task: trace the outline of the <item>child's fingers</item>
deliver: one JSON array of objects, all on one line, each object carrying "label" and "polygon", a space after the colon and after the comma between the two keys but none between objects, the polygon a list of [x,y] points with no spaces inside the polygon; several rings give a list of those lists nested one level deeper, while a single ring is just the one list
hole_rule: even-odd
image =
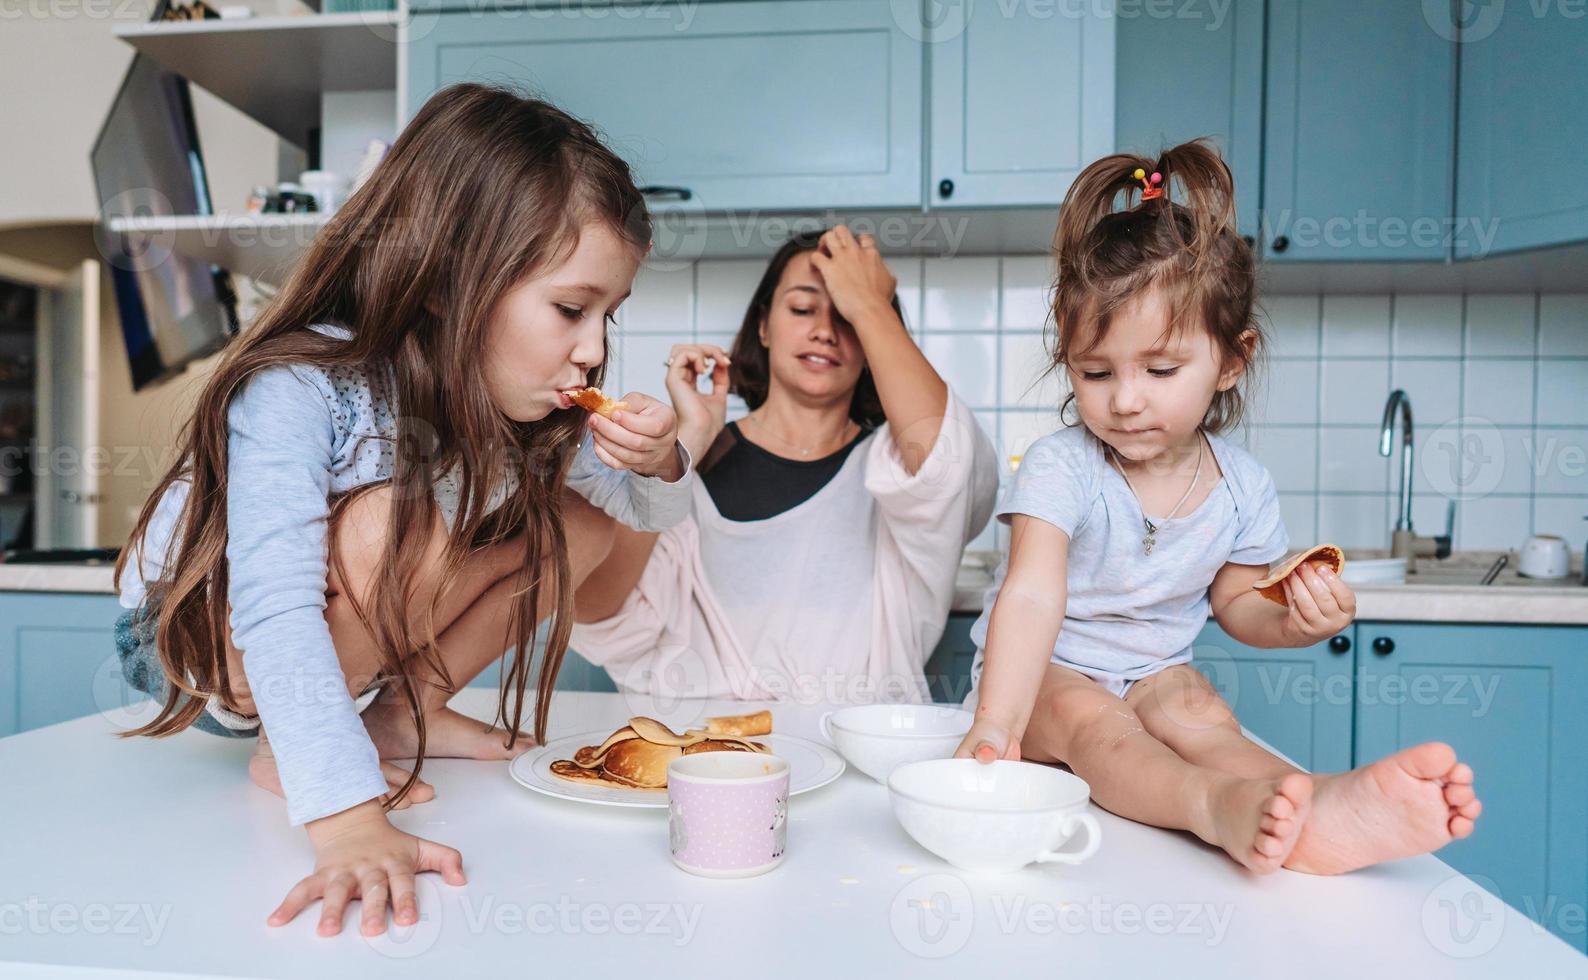
[{"label": "child's fingers", "polygon": [[387,876],[383,869],[375,869],[364,874],[360,881],[359,893],[361,902],[361,934],[367,936],[379,935],[385,931],[388,893]]},{"label": "child's fingers", "polygon": [[322,937],[340,934],[345,909],[357,883],[356,878],[349,871],[335,872],[325,890],[322,902],[322,912],[318,928],[319,933]]},{"label": "child's fingers", "polygon": [[299,881],[267,919],[267,924],[274,926],[282,925],[290,921],[310,903],[321,898],[324,893],[325,880],[323,875],[315,873]]},{"label": "child's fingers", "polygon": [[404,871],[388,863],[387,867],[394,923],[405,926],[418,922],[418,914],[415,879],[413,873]]},{"label": "child's fingers", "polygon": [[1330,588],[1318,569],[1310,563],[1304,563],[1305,572],[1304,577],[1311,595],[1317,607],[1326,619],[1333,619],[1339,612],[1339,607]]},{"label": "child's fingers", "polygon": [[1355,592],[1330,568],[1326,566],[1320,573],[1320,577],[1324,580],[1337,605],[1345,615],[1354,617],[1356,604]]},{"label": "child's fingers", "polygon": [[1292,604],[1308,626],[1314,628],[1322,621],[1323,617],[1309,589],[1301,579],[1300,573],[1296,573],[1286,579],[1291,583],[1290,591]]},{"label": "child's fingers", "polygon": [[416,871],[439,871],[447,883],[453,885],[461,885],[466,883],[462,862],[461,852],[452,847],[420,838],[419,858]]},{"label": "child's fingers", "polygon": [[654,442],[656,437],[633,431],[615,421],[596,415],[592,415],[592,427],[599,439],[608,445],[639,452],[647,451],[647,447]]},{"label": "child's fingers", "polygon": [[670,407],[651,397],[640,393],[632,393],[624,397],[632,406],[630,410],[615,412],[613,420],[628,430],[653,438],[663,437],[672,427],[674,420]]},{"label": "child's fingers", "polygon": [[619,470],[628,469],[629,465],[619,460],[606,450],[598,440],[592,443],[593,449],[598,458],[610,468]]}]

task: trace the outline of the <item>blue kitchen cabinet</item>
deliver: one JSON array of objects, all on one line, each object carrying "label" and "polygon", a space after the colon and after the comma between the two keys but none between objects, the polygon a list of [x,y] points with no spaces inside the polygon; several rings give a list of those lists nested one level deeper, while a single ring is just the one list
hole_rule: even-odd
[{"label": "blue kitchen cabinet", "polygon": [[1244,727],[1309,771],[1327,772],[1349,769],[1352,764],[1353,669],[1356,656],[1351,630],[1331,640],[1304,648],[1262,649],[1238,643],[1211,620],[1194,643],[1193,661],[1225,699]]},{"label": "blue kitchen cabinet", "polygon": [[977,647],[970,637],[970,629],[979,617],[977,613],[954,613],[949,616],[943,633],[923,670],[933,702],[961,704],[970,692],[971,684],[970,671]]},{"label": "blue kitchen cabinet", "polygon": [[926,0],[922,9],[929,70],[930,153],[927,200],[933,207],[1034,205],[1057,206],[1082,167],[1114,149],[1115,20],[1098,5],[1009,4],[995,0],[968,0],[950,5]]},{"label": "blue kitchen cabinet", "polygon": [[113,625],[122,610],[115,595],[39,592],[0,592],[0,737],[125,705],[113,638]]},{"label": "blue kitchen cabinet", "polygon": [[[1439,4],[1374,0],[1269,0],[1268,15],[1263,197],[1264,255],[1271,260],[1445,260],[1450,254],[1449,229],[1453,196],[1455,105],[1455,44],[1451,33],[1424,13]],[[1553,206],[1553,194],[1537,195],[1538,178],[1553,186],[1545,160],[1532,160],[1533,183],[1516,186],[1517,199],[1531,190],[1537,207]],[[1582,188],[1566,190],[1581,199]]]},{"label": "blue kitchen cabinet", "polygon": [[1437,856],[1461,872],[1488,878],[1501,898],[1583,950],[1582,910],[1588,902],[1588,711],[1588,628],[1358,623],[1357,762],[1363,764],[1424,741],[1447,741],[1473,769],[1484,808],[1474,835],[1446,846]]},{"label": "blue kitchen cabinet", "polygon": [[[571,648],[566,653],[555,684],[555,690],[615,692],[617,687],[604,669],[593,664]],[[501,674],[508,662],[508,655],[491,663],[466,686],[499,689]],[[533,700],[539,667],[538,661],[532,661],[526,688],[526,704]]]},{"label": "blue kitchen cabinet", "polygon": [[409,118],[439,88],[458,81],[498,83],[544,98],[595,126],[633,167],[640,186],[658,189],[649,196],[653,208],[712,212],[863,207],[920,207],[921,195],[923,55],[921,43],[908,35],[889,3],[854,3],[841,0],[765,0],[685,5],[654,4],[598,14],[508,7],[423,13],[427,30],[411,44],[406,85]]},{"label": "blue kitchen cabinet", "polygon": [[1588,156],[1588,17],[1561,4],[1520,9],[1518,4],[1477,4],[1463,28],[1460,59],[1459,138],[1457,152],[1456,215],[1477,227],[1456,240],[1457,257],[1469,257],[1588,240],[1588,181],[1583,181],[1581,161]]},{"label": "blue kitchen cabinet", "polygon": [[1188,9],[1185,16],[1152,16],[1142,7],[1132,16],[1116,16],[1116,87],[1115,132],[1117,149],[1154,157],[1162,149],[1203,135],[1214,139],[1235,177],[1237,221],[1240,232],[1254,242],[1258,233],[1261,180],[1265,0],[1232,0],[1221,17],[1217,5]]}]

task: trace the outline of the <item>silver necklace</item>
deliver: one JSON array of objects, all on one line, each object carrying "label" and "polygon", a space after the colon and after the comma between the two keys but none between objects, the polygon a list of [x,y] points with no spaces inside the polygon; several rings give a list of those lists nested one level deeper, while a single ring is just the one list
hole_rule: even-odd
[{"label": "silver necklace", "polygon": [[[1189,498],[1198,483],[1202,468],[1205,445],[1199,431],[1197,465],[1191,482],[1182,496],[1168,515],[1158,522],[1151,521],[1142,508],[1142,517],[1145,533],[1142,543],[1145,555],[1150,555],[1156,543],[1156,533],[1162,526],[1175,517],[1179,510]],[[1122,461],[1119,461],[1118,471],[1140,506],[1141,500],[1124,469]],[[1109,445],[1109,451],[1119,460],[1118,453]]]},{"label": "silver necklace", "polygon": [[[815,447],[806,448],[796,445],[770,429],[766,422],[752,413],[745,418],[755,423],[759,431],[769,435],[787,447],[799,452],[801,456],[809,456]],[[847,439],[853,420],[847,420],[840,436],[840,444]]]}]

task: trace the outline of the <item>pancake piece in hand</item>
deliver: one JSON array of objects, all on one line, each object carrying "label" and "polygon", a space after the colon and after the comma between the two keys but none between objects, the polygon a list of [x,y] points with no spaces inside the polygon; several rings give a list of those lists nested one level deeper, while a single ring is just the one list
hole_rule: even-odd
[{"label": "pancake piece in hand", "polygon": [[726,719],[707,719],[708,729],[692,729],[680,736],[660,722],[641,716],[630,719],[630,724],[617,730],[600,745],[582,747],[575,752],[572,760],[554,760],[550,767],[551,774],[570,781],[646,790],[666,789],[668,763],[682,755],[713,751],[744,751],[766,753],[770,751],[766,745],[726,732],[714,736],[709,730],[713,722],[732,722],[734,728],[761,729],[755,734],[765,734],[771,731],[771,713],[764,711],[755,715]]},{"label": "pancake piece in hand", "polygon": [[1338,576],[1345,564],[1342,550],[1333,544],[1321,544],[1311,548],[1293,553],[1271,567],[1271,573],[1253,585],[1264,597],[1283,606],[1289,605],[1281,582],[1306,561],[1329,566]]},{"label": "pancake piece in hand", "polygon": [[599,388],[587,387],[580,390],[570,390],[566,392],[570,400],[580,407],[610,419],[613,413],[620,410],[626,410],[630,407],[626,401],[611,399],[604,395]]}]

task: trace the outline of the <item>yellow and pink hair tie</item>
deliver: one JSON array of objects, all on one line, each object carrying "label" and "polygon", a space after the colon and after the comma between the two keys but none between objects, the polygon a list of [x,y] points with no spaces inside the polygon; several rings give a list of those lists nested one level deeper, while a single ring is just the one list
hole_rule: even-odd
[{"label": "yellow and pink hair tie", "polygon": [[1133,172],[1133,177],[1142,182],[1144,188],[1141,197],[1143,201],[1151,200],[1163,196],[1164,190],[1162,184],[1163,178],[1160,172],[1154,171],[1149,175],[1143,168],[1136,168]]}]

